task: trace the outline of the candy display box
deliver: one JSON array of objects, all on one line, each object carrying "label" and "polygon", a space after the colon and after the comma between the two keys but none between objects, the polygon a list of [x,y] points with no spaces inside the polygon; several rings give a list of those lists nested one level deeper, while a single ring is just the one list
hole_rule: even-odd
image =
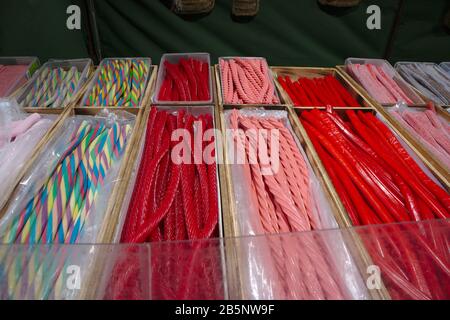
[{"label": "candy display box", "polygon": [[[410,85],[403,80],[403,79],[387,60],[379,59],[375,59],[353,58],[347,58],[345,62],[345,66],[342,68],[338,68],[339,70],[344,71],[347,75],[355,80],[359,84],[363,87],[363,86],[355,77],[350,71],[348,65],[361,64],[359,65],[371,64],[383,68],[383,70],[400,88],[412,102],[411,106],[424,106],[425,102],[421,98],[413,89]],[[365,88],[365,91],[369,94],[371,99],[379,103],[374,96],[370,95],[368,88]],[[386,106],[393,105],[396,103],[387,103],[389,104],[383,104]]]},{"label": "candy display box", "polygon": [[3,96],[6,97],[16,94],[16,91],[20,89],[32,76],[39,67],[40,63],[38,57],[0,57],[0,65],[26,65],[27,67],[26,71],[16,79],[12,79],[12,81],[8,91]]},{"label": "candy display box", "polygon": [[[260,107],[269,106],[267,107],[276,106],[284,106],[287,102],[283,100],[275,83],[273,75],[265,58],[261,57],[219,57],[219,64],[214,66],[216,83],[216,87],[218,94],[218,101],[220,105],[229,106],[235,106],[238,108],[242,106],[251,106]],[[269,81],[274,87],[274,96],[278,99],[279,103],[272,103],[268,104],[262,103],[230,103],[225,100],[224,92],[223,79],[222,71],[220,65],[221,61],[228,61],[232,59],[255,60],[259,60],[263,63],[261,64],[267,68]]]},{"label": "candy display box", "polygon": [[[229,276],[234,287],[229,287],[235,298],[253,299],[259,294],[259,298],[291,299],[302,295],[298,288],[287,294],[278,292],[276,288],[266,279],[273,273],[271,259],[275,259],[274,254],[258,248],[253,251],[247,246],[226,246],[225,250],[227,259]],[[234,164],[229,157],[230,143],[224,136],[224,161],[222,177],[222,202],[228,204],[223,206],[224,233],[227,238],[242,237],[260,234],[255,219],[252,201],[247,195],[249,186],[240,170],[242,170],[242,165]],[[343,224],[337,219],[342,217],[340,203],[333,200],[332,192],[324,185],[321,173],[310,155],[304,140],[299,133],[294,119],[295,115],[291,112],[289,107],[271,107],[258,108],[246,106],[235,108],[228,106],[220,107],[221,126],[223,131],[230,128],[229,123],[232,109],[238,110],[243,114],[253,117],[274,117],[282,120],[294,139],[301,153],[305,155],[305,160],[312,169],[311,178],[315,185],[313,189],[322,208],[327,208],[320,213],[325,228],[339,227]],[[349,267],[347,276],[357,282],[360,277],[360,271],[352,257],[343,253],[347,251],[345,241],[341,238],[336,238],[335,246],[336,254],[333,259],[337,259],[336,268],[341,268],[344,260]],[[280,245],[279,234],[267,235],[266,244],[269,248]],[[369,295],[364,289],[358,290],[350,290],[349,295]],[[337,275],[336,280],[344,287],[349,284]],[[250,283],[259,283],[253,288],[247,284]],[[259,265],[259,270],[255,269],[254,264]],[[258,264],[264,256],[265,261]],[[261,290],[260,285],[267,288]],[[340,275],[346,273],[341,270]],[[322,254],[329,255],[328,251]]]},{"label": "candy display box", "polygon": [[[210,53],[168,53],[163,55],[162,55],[159,66],[158,74],[156,83],[156,87],[152,97],[152,102],[156,105],[178,105],[182,106],[203,105],[211,105],[215,103],[214,100],[215,97],[213,85],[213,73],[211,68]],[[207,76],[207,83],[205,84],[209,92],[209,99],[200,100],[192,101],[187,101],[177,100],[179,101],[165,100],[161,99],[160,95],[163,84],[167,76],[168,72],[165,63],[178,64],[181,59],[193,59],[202,63],[206,63],[208,69]]]},{"label": "candy display box", "polygon": [[[82,96],[77,99],[76,108],[82,110],[86,110],[83,112],[91,112],[94,114],[104,108],[111,110],[125,110],[131,113],[136,114],[150,101],[150,97],[154,88],[154,84],[158,67],[151,64],[151,58],[105,58],[95,69],[95,71],[85,87],[83,89]],[[140,62],[148,66],[147,71],[142,74],[142,78],[138,84],[141,89],[135,106],[122,105],[121,101],[115,97],[111,97],[112,87],[117,85],[120,87],[117,91],[126,89],[128,87],[131,94],[131,87],[133,84],[130,78],[125,82],[122,80],[113,80],[122,76],[124,72],[122,67],[121,72],[108,74],[103,76],[109,77],[105,83],[103,84],[100,79],[102,68],[107,66],[109,64],[119,60],[130,64],[134,61]],[[92,93],[99,97],[100,103],[95,98],[92,103],[88,103]],[[99,82],[101,82],[101,88],[104,88],[104,92],[99,94]],[[116,99],[116,102],[111,102],[110,97],[112,100]]]},{"label": "candy display box", "polygon": [[[308,67],[284,67],[272,66],[271,69],[276,79],[276,84],[280,93],[283,98],[283,101],[288,104],[294,106],[294,103],[287,92],[283,88],[278,80],[278,77],[283,77],[288,76],[295,82],[299,77],[306,78],[323,78],[330,75],[334,77],[344,88],[357,102],[362,107],[370,107],[370,103],[354,84],[351,82],[334,68]],[[324,105],[318,105],[316,106],[296,106],[299,107],[324,107]],[[339,106],[335,109],[343,108],[347,108],[344,106]]]},{"label": "candy display box", "polygon": [[[22,88],[14,96],[19,104],[27,111],[43,113],[53,113],[60,114],[64,109],[69,107],[78,98],[78,94],[86,83],[89,77],[91,71],[92,63],[92,59],[75,59],[73,60],[51,60],[45,63]],[[39,91],[45,91],[45,88],[54,85],[49,83],[41,83],[43,78],[48,70],[54,70],[60,68],[67,72],[74,68],[79,74],[79,78],[75,86],[67,89],[57,85],[54,90],[58,93],[53,96],[48,98],[48,102],[57,100],[61,97],[61,93],[67,90],[71,90],[73,92],[60,105],[59,107],[55,108],[43,105],[35,106],[30,105],[29,99],[33,99],[39,96],[43,96]],[[39,89],[35,86],[39,84]]]},{"label": "candy display box", "polygon": [[[417,87],[404,75],[400,72],[401,68],[410,65],[433,67],[440,69],[439,71],[443,72],[445,75],[446,69],[441,65],[439,65],[435,63],[429,62],[416,62],[404,61],[400,61],[396,63],[395,63],[394,67],[397,72],[403,77],[406,82],[408,82],[415,92],[426,102],[430,102],[430,101],[444,108],[448,108],[450,107],[450,103],[440,103],[436,101],[433,101],[432,97],[428,96],[426,92],[422,91],[422,89]],[[434,86],[431,84],[426,84],[429,86]],[[424,83],[420,84],[424,86]],[[450,90],[450,88],[446,89]],[[423,80],[426,81],[426,79]],[[449,77],[450,79],[450,74]]]},{"label": "candy display box", "polygon": [[[300,137],[306,143],[307,154],[322,180],[323,185],[327,188],[329,197],[335,204],[338,209],[336,219],[340,228],[348,228],[353,226],[352,221],[343,201],[340,197],[336,188],[330,176],[325,168],[324,164],[311,140],[311,138],[302,124],[298,116],[309,110],[302,108],[293,108],[290,109]],[[444,189],[445,185],[440,179],[441,172],[436,171],[426,162],[416,154],[400,136],[397,129],[390,124],[380,113],[373,109],[359,109],[365,113],[370,112],[387,125],[414,160],[418,161],[419,165],[431,179],[439,183],[439,181]],[[364,273],[367,267],[374,263],[379,263],[379,259],[371,261],[376,258],[371,253],[373,250],[373,243],[364,241],[356,237],[351,241],[361,248],[361,256],[365,263],[361,265],[361,273]],[[382,290],[378,293],[383,297],[389,297],[392,292],[384,292]],[[344,117],[346,109],[340,109],[335,111]],[[390,283],[385,285],[390,286]]]},{"label": "candy display box", "polygon": [[[150,112],[153,107],[159,110],[164,110],[170,113],[175,114],[182,110],[195,116],[202,114],[210,114],[215,120],[215,107],[203,105],[205,106],[148,106],[142,110],[143,114],[142,120],[139,127],[137,136],[130,155],[131,162],[128,163],[121,188],[115,197],[117,203],[112,210],[109,221],[110,228],[105,229],[106,233],[104,239],[108,242],[119,243],[128,211],[132,193],[133,193],[138,172],[141,161],[147,161],[142,156],[146,138],[147,123],[149,119]],[[104,276],[105,270],[111,267],[108,263],[112,258],[104,253],[104,257],[99,256],[97,262],[90,278],[91,288],[97,288],[89,292],[85,292],[86,296],[91,298],[100,292],[104,292],[108,282],[108,278]],[[221,202],[221,190],[219,182],[219,170],[216,168],[216,176],[218,207],[218,232],[219,238],[223,238],[222,213]],[[188,241],[183,245],[171,245],[164,242],[147,244],[120,244],[124,247],[142,246],[159,247],[179,247],[180,253],[182,253],[186,246],[192,248]],[[224,254],[224,247],[218,241],[218,245],[208,249],[217,253],[220,258],[220,271],[221,277],[226,277],[226,268]],[[218,158],[218,145],[216,139],[216,158]],[[223,297],[224,293],[215,292],[218,296]],[[148,266],[149,270],[142,270],[142,272],[150,272],[151,266]],[[122,259],[118,255],[117,259],[118,263]],[[202,244],[198,249],[200,255],[201,248]],[[157,294],[155,291],[154,295],[156,299]],[[112,276],[108,273],[106,273],[108,277]],[[205,243],[210,240],[204,240]],[[216,125],[214,122],[215,129]]]}]

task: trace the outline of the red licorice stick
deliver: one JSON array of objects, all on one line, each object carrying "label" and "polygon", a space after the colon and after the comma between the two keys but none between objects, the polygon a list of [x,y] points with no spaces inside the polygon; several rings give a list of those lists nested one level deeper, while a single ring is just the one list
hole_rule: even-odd
[{"label": "red licorice stick", "polygon": [[330,94],[329,90],[326,89],[323,84],[323,80],[319,78],[314,78],[311,81],[313,87],[314,85],[314,89],[319,98],[319,100],[321,100],[324,105],[336,106],[336,102]]},{"label": "red licorice stick", "polygon": [[450,198],[449,194],[427,176],[424,172],[403,147],[391,131],[378,119],[374,115],[370,114],[371,115],[367,115],[368,121],[378,128],[384,137],[389,143],[404,162],[407,167],[413,172],[417,175],[419,181],[422,181],[429,190],[431,190],[436,197],[442,204],[446,209],[446,214],[443,215],[442,218],[449,218],[450,216],[448,211],[450,207]]},{"label": "red licorice stick", "polygon": [[[366,174],[364,166],[353,156],[352,151],[342,138],[342,137],[334,128],[329,126],[332,122],[322,117],[322,113],[317,110],[303,113],[302,116],[321,130],[325,135],[320,134],[319,138],[328,151],[338,157],[347,168],[347,170],[356,184],[359,185],[369,202],[374,208],[376,213],[378,214],[382,221],[387,223],[395,221],[391,214],[391,208],[388,201],[383,197],[381,192],[368,175]],[[376,195],[372,192],[375,191]]]},{"label": "red licorice stick", "polygon": [[308,82],[306,78],[299,78],[297,81],[301,86],[304,90],[304,91],[307,95],[310,102],[311,102],[311,106],[320,106],[322,105],[318,99],[317,100],[316,94],[312,88],[310,87]]},{"label": "red licorice stick", "polygon": [[291,89],[287,83],[283,78],[281,75],[279,76],[278,77],[278,81],[283,88],[291,99],[295,106],[296,104],[296,106],[300,105],[300,102],[298,100],[297,96],[293,93]]},{"label": "red licorice stick", "polygon": [[198,97],[198,86],[197,79],[195,78],[191,63],[188,60],[184,59],[180,59],[180,64],[182,67],[184,71],[187,76],[189,89],[190,89],[190,96],[192,101],[196,101],[200,100]]},{"label": "red licorice stick", "polygon": [[[344,187],[348,190],[348,194],[352,199],[357,211],[357,217],[351,217],[355,215],[355,213],[351,212],[352,216],[349,217],[353,220],[361,221],[364,224],[371,224],[380,222],[376,215],[373,212],[366,204],[359,194],[359,192],[355,189],[351,179],[348,179],[348,175],[344,173],[340,170],[338,165],[332,166],[330,162],[327,161],[327,157],[325,157],[325,165],[328,165],[327,172],[333,171],[337,178],[339,178]],[[310,137],[314,137],[312,141],[315,142],[315,146],[319,145],[319,149],[324,151],[320,151],[319,156],[326,152],[319,144],[320,143],[325,148],[330,145],[323,139],[321,140],[317,138],[322,135],[306,120],[302,118],[302,123],[305,127]],[[333,152],[332,155],[336,155]]]},{"label": "red licorice stick", "polygon": [[[387,143],[391,149],[391,154],[396,156],[399,161],[391,161],[393,166],[396,167],[399,173],[416,193],[431,207],[437,216],[444,219],[449,217],[448,208],[450,201],[448,194],[431,180],[421,169],[409,155],[389,129],[376,118],[372,115],[366,119],[366,123],[375,130],[377,130],[372,132],[378,132],[378,137]],[[441,204],[445,206],[444,208]]]},{"label": "red licorice stick", "polygon": [[336,78],[330,75],[329,77],[328,75],[328,79],[330,82],[339,93],[341,97],[348,106],[353,107],[360,107],[359,103],[358,103],[354,97],[350,95],[350,94],[342,85]]},{"label": "red licorice stick", "polygon": [[325,97],[323,96],[316,86],[312,79],[306,78],[304,78],[300,80],[302,80],[302,84],[304,84],[305,90],[309,90],[310,93],[313,98],[313,102],[315,106],[326,106],[327,104]]},{"label": "red licorice stick", "polygon": [[330,79],[331,76],[328,76],[324,78],[324,84],[327,89],[334,98],[336,102],[336,106],[343,106],[341,107],[347,106],[338,89],[334,87],[336,86],[335,85]]},{"label": "red licorice stick", "polygon": [[353,225],[357,226],[361,224],[360,221],[358,211],[354,206],[347,191],[351,193],[352,190],[343,187],[345,183],[341,183],[342,180],[340,180],[337,173],[334,169],[336,165],[337,166],[335,162],[322,147],[313,134],[309,124],[303,121],[303,123],[318,154],[329,175],[334,186],[342,202],[348,213]]},{"label": "red licorice stick", "polygon": [[301,92],[296,88],[294,84],[288,76],[286,76],[286,84],[292,94],[291,98],[295,101],[300,105],[302,105],[304,102],[302,95],[301,97]]},{"label": "red licorice stick", "polygon": [[[392,150],[388,149],[389,145],[388,143],[381,143],[385,140],[381,137],[377,136],[377,133],[364,126],[364,124],[356,119],[352,110],[347,112],[347,113],[355,127],[359,133],[374,150],[377,150],[377,154],[381,156],[386,163],[399,175],[399,179],[404,179],[403,181],[409,185],[413,184],[414,177],[411,176],[411,172],[406,172],[407,168],[403,167],[400,159],[395,157],[395,154]],[[401,191],[405,192],[406,188]]]},{"label": "red licorice stick", "polygon": [[297,81],[293,83],[293,84],[295,92],[297,92],[301,100],[301,105],[304,106],[311,106],[312,104],[310,99],[298,81]]},{"label": "red licorice stick", "polygon": [[[352,147],[349,145],[355,156],[359,158],[363,169],[369,180],[376,185],[375,192],[386,207],[390,208],[392,214],[396,219],[398,221],[410,221],[409,217],[406,212],[397,190],[391,188],[392,181],[381,174],[383,169],[379,168],[376,163],[356,146]],[[321,114],[329,117],[333,121],[337,121],[328,113],[321,113]],[[338,129],[343,127],[338,125]],[[344,138],[341,142],[345,143]]]}]

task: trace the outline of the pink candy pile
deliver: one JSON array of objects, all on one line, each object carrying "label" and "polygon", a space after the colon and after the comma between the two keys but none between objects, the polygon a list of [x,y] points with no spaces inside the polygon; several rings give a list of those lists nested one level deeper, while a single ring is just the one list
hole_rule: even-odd
[{"label": "pink candy pile", "polygon": [[382,66],[378,66],[373,64],[349,64],[347,67],[351,74],[359,81],[372,97],[382,104],[395,104],[398,102],[403,101],[409,105],[414,103],[399,86],[393,78],[386,73]]},{"label": "pink candy pile", "polygon": [[27,72],[28,66],[26,65],[0,65],[0,97],[4,97],[10,95],[21,83],[16,82]]},{"label": "pink candy pile", "polygon": [[422,141],[435,156],[441,160],[443,164],[450,168],[450,126],[446,121],[438,116],[434,110],[416,111],[402,110],[404,111],[392,111],[391,114],[412,134],[420,137],[420,141]]},{"label": "pink candy pile", "polygon": [[232,58],[234,59],[221,59],[219,63],[221,72],[224,103],[229,104],[278,104],[279,100],[276,94],[274,83],[269,75],[269,70],[265,60],[256,58],[252,59]]}]

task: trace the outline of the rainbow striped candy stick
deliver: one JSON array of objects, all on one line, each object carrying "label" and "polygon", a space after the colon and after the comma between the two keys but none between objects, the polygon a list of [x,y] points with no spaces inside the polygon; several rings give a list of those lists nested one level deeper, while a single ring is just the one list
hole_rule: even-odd
[{"label": "rainbow striped candy stick", "polygon": [[[8,278],[10,284],[14,283],[13,279],[17,279],[22,271],[17,271],[23,268],[19,267],[26,265],[26,260],[22,260],[18,257],[11,259],[15,255],[7,252],[11,250],[6,250],[2,252],[2,256],[0,260],[1,262],[1,266],[3,267],[3,271],[8,270],[9,272]],[[70,140],[72,145],[74,145],[73,138],[83,130],[85,122],[82,122],[79,126],[74,132]],[[3,238],[3,241],[7,240],[8,236]],[[12,236],[10,235],[11,240],[10,242],[14,241]],[[71,152],[69,148],[66,153]],[[31,266],[34,260],[30,262]],[[15,218],[16,222],[17,222],[17,217]],[[64,153],[62,159],[65,155]],[[15,224],[13,220],[13,225]],[[11,246],[7,248],[12,248]],[[11,285],[7,286],[10,287]],[[16,273],[13,272],[16,271]]]},{"label": "rainbow striped candy stick", "polygon": [[[69,201],[67,207],[74,206],[74,212],[76,212],[82,204],[82,199],[85,197],[88,181],[85,167],[86,163],[86,155],[96,149],[99,142],[103,140],[102,136],[106,136],[105,131],[96,136],[83,154],[76,173],[74,173],[75,185]],[[49,262],[49,258],[33,273],[34,277],[33,281],[34,287],[34,295],[38,297],[43,297],[49,289],[49,282],[53,282],[62,266],[64,263],[64,259],[59,259],[55,260],[52,256]],[[71,221],[69,220],[66,224],[63,219],[67,216],[70,220],[70,210],[67,210],[63,216],[58,228],[57,234],[60,236],[65,225],[70,228]],[[24,277],[17,283],[17,288],[22,288],[21,292],[25,290],[29,286],[28,282],[23,281]],[[49,278],[48,274],[48,270],[52,270]],[[54,240],[59,241],[56,237]]]},{"label": "rainbow striped candy stick", "polygon": [[121,73],[119,61],[115,59],[114,64],[115,71],[114,75],[117,82],[117,85],[115,94],[113,100],[113,105],[116,106],[120,105],[119,102],[122,95],[123,81],[123,77]]},{"label": "rainbow striped candy stick", "polygon": [[39,90],[40,87],[44,82],[48,75],[51,69],[47,68],[43,68],[40,72],[39,76],[35,80],[32,88],[24,100],[23,105],[24,106],[29,106],[32,102],[34,97]]},{"label": "rainbow striped candy stick", "polygon": [[[14,255],[14,252],[11,254],[10,250],[6,250],[1,252],[1,258],[0,258],[2,269],[2,274],[8,271],[8,280],[9,278],[8,284],[9,283],[8,287],[12,287],[12,284],[14,284],[16,279],[20,276],[23,271],[19,271],[23,268],[19,267],[22,266],[27,265],[27,261],[22,259],[24,256],[23,255],[18,257]],[[23,215],[17,216],[12,220],[13,229],[10,228],[10,231],[14,229],[14,226],[17,227],[17,221],[21,219],[26,220],[29,218],[23,218]],[[10,238],[9,243],[14,242],[14,237],[10,232],[9,236],[8,234],[3,238],[3,242],[9,238]],[[34,201],[29,201],[26,212],[27,216],[30,212],[30,208]],[[83,122],[79,127],[79,128],[83,128]],[[32,260],[30,265],[36,261]],[[7,248],[13,248],[12,246]],[[79,130],[76,131],[79,132]]]},{"label": "rainbow striped candy stick", "polygon": [[[127,136],[131,130],[131,126],[122,126],[119,136],[118,134],[119,126],[116,124],[109,130],[108,139],[104,139],[103,142],[91,148],[90,156],[87,160],[89,170],[87,170],[87,174],[90,178],[89,180],[94,187],[89,189],[90,193],[86,194],[85,203],[82,207],[83,209],[78,216],[74,223],[73,228],[70,229],[70,234],[67,235],[66,242],[74,243],[75,242],[82,227],[92,204],[95,199],[99,187],[103,182],[104,177],[111,164],[110,161],[117,158],[115,155],[119,155],[122,151]],[[34,283],[45,284],[40,291],[35,293],[33,297],[47,297],[55,283],[53,277],[51,277],[52,284],[48,284],[50,283],[41,277],[47,273],[38,272],[37,274],[39,280],[35,279]],[[60,284],[65,275],[61,270],[66,263],[58,263],[58,269],[56,283]],[[59,288],[57,297],[61,297],[61,286],[56,286]],[[103,162],[104,159],[109,159],[109,161]],[[49,268],[45,268],[47,271]]]},{"label": "rainbow striped candy stick", "polygon": [[140,86],[139,82],[140,78],[139,69],[139,65],[138,63],[134,58],[131,63],[132,67],[130,76],[131,80],[131,94],[130,105],[133,106],[137,106],[140,92],[139,91]]},{"label": "rainbow striped candy stick", "polygon": [[84,140],[80,144],[76,150],[67,157],[54,176],[55,177],[52,181],[53,184],[48,188],[50,192],[47,200],[50,205],[50,210],[42,216],[43,218],[42,224],[44,228],[41,238],[41,242],[49,243],[53,243],[56,238],[57,231],[65,213],[64,211],[71,196],[76,192],[75,183],[76,177],[80,163],[82,160],[79,155],[83,154],[91,143],[95,140],[99,133],[103,131],[103,124],[98,123],[88,134]]},{"label": "rainbow striped candy stick", "polygon": [[41,84],[38,89],[33,96],[33,98],[31,102],[31,106],[35,107],[39,106],[39,102],[43,96],[44,96],[48,89],[50,81],[51,81],[51,72],[49,72],[44,79],[43,79]]},{"label": "rainbow striped candy stick", "polygon": [[[21,286],[21,288],[24,284],[24,279],[22,279]],[[10,269],[13,270],[17,268],[15,268]],[[22,265],[24,264],[22,263],[21,263]],[[10,283],[12,283],[11,280]],[[23,290],[22,288],[21,290]],[[33,270],[34,270],[34,269],[33,268]]]},{"label": "rainbow striped candy stick", "polygon": [[63,76],[60,68],[56,68],[51,71],[49,78],[49,85],[46,92],[45,93],[41,98],[41,99],[38,103],[38,105],[44,107],[48,107],[55,101],[56,97],[56,90],[60,81],[61,77]]},{"label": "rainbow striped candy stick", "polygon": [[[142,76],[142,77],[140,80],[140,87],[141,99],[145,95],[146,78],[148,71],[148,67],[146,61],[142,60],[140,60],[139,64],[140,72]],[[141,103],[143,102],[139,102]]]},{"label": "rainbow striped candy stick", "polygon": [[76,67],[71,67],[65,76],[57,91],[57,98],[55,102],[53,103],[52,107],[55,108],[64,107],[66,104],[70,99],[70,98],[69,94],[71,85],[73,82],[77,73],[77,71]]},{"label": "rainbow striped candy stick", "polygon": [[130,78],[131,67],[130,60],[122,60],[121,63],[122,65],[124,86],[122,96],[123,94],[122,106],[127,106],[130,100],[131,96],[131,76]]},{"label": "rainbow striped candy stick", "polygon": [[56,232],[59,225],[64,214],[64,210],[68,200],[73,193],[74,189],[76,174],[77,169],[81,160],[79,155],[83,153],[89,145],[95,138],[100,131],[104,129],[98,124],[91,129],[76,149],[71,154],[67,156],[59,171],[54,174],[53,184],[47,188],[49,191],[47,199],[43,199],[45,206],[47,209],[42,215],[42,224],[38,225],[39,230],[43,229],[40,242],[52,243],[56,237]]},{"label": "rainbow striped candy stick", "polygon": [[[79,219],[74,223],[74,227],[66,240],[66,243],[75,243],[78,237],[78,235],[84,224],[90,208],[96,197],[99,186],[101,186],[107,170],[111,167],[113,161],[117,160],[120,155],[122,154],[127,138],[131,131],[131,125],[118,126],[117,123],[109,133],[107,142],[104,149],[101,154],[96,152],[97,156],[91,153],[89,172],[95,176],[90,181],[97,181],[95,191],[86,197],[86,205],[82,207],[85,209],[80,214]],[[49,287],[49,293],[42,293],[46,298],[50,293],[50,288],[53,288],[53,296],[56,298],[61,298],[64,287],[65,280],[67,276],[64,272],[58,272],[59,275],[54,285]],[[70,264],[67,260],[64,266]],[[116,131],[120,131],[118,135]],[[64,270],[62,266],[60,270]]]},{"label": "rainbow striped candy stick", "polygon": [[88,158],[91,151],[96,149],[98,145],[104,143],[103,141],[105,140],[107,135],[107,131],[103,131],[102,133],[95,138],[86,150],[81,156],[82,158],[80,162],[79,167],[77,171],[75,184],[74,191],[71,196],[66,206],[65,214],[63,215],[57,231],[57,238],[54,240],[60,243],[64,243],[67,233],[68,233],[72,223],[77,215],[82,206],[84,197],[88,191],[89,183],[88,174],[86,166],[87,156]]},{"label": "rainbow striped candy stick", "polygon": [[79,232],[83,226],[91,206],[94,200],[100,185],[103,185],[103,180],[113,161],[116,161],[122,153],[123,148],[126,143],[126,139],[131,130],[131,126],[128,125],[124,126],[120,126],[116,123],[109,131],[108,137],[105,141],[106,143],[104,149],[99,154],[98,150],[95,154],[91,154],[91,158],[89,162],[89,167],[88,174],[90,177],[90,181],[93,187],[89,191],[85,200],[86,202],[83,208],[76,220],[74,220],[74,226],[69,233],[65,243],[74,243],[78,237]]},{"label": "rainbow striped candy stick", "polygon": [[[11,243],[16,242],[25,225],[30,217],[33,213],[37,205],[42,202],[39,201],[43,193],[45,194],[45,188],[42,188],[32,199],[28,201],[26,206],[19,215],[15,216],[12,220],[10,225],[6,233],[2,238],[2,243]],[[84,137],[87,133],[90,126],[88,122],[83,121],[76,131],[76,134],[72,136],[69,146],[66,151],[55,165],[53,170],[56,170],[60,164],[65,158],[69,154],[79,145]]]}]

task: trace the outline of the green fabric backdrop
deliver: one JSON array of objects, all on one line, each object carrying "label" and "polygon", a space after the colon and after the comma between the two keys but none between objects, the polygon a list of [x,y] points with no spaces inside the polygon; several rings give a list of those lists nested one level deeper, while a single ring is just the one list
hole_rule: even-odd
[{"label": "green fabric backdrop", "polygon": [[[230,16],[231,0],[216,0],[216,7],[210,15],[192,18],[183,18],[175,15],[158,0],[94,0],[100,42],[100,47],[103,57],[120,56],[150,56],[157,64],[163,52],[190,52],[201,51],[210,52],[214,61],[219,56],[235,55],[266,56],[272,65],[298,65],[325,66],[343,63],[345,57],[384,57],[400,0],[366,0],[357,8],[334,10],[322,10],[315,0],[261,0],[261,10],[257,17],[247,22],[234,22]],[[44,61],[50,58],[88,57],[87,29],[84,23],[82,31],[71,31],[66,29],[66,9],[69,4],[83,2],[64,0],[2,0],[0,16],[0,55],[37,55]],[[404,8],[402,12],[398,32],[395,37],[391,53],[391,60],[443,61],[450,60],[450,35],[444,31],[441,21],[445,11],[450,5],[448,0],[404,0]],[[366,29],[366,6],[377,3],[382,9],[382,29],[374,31]],[[88,15],[83,14],[82,18],[86,20]]]}]

